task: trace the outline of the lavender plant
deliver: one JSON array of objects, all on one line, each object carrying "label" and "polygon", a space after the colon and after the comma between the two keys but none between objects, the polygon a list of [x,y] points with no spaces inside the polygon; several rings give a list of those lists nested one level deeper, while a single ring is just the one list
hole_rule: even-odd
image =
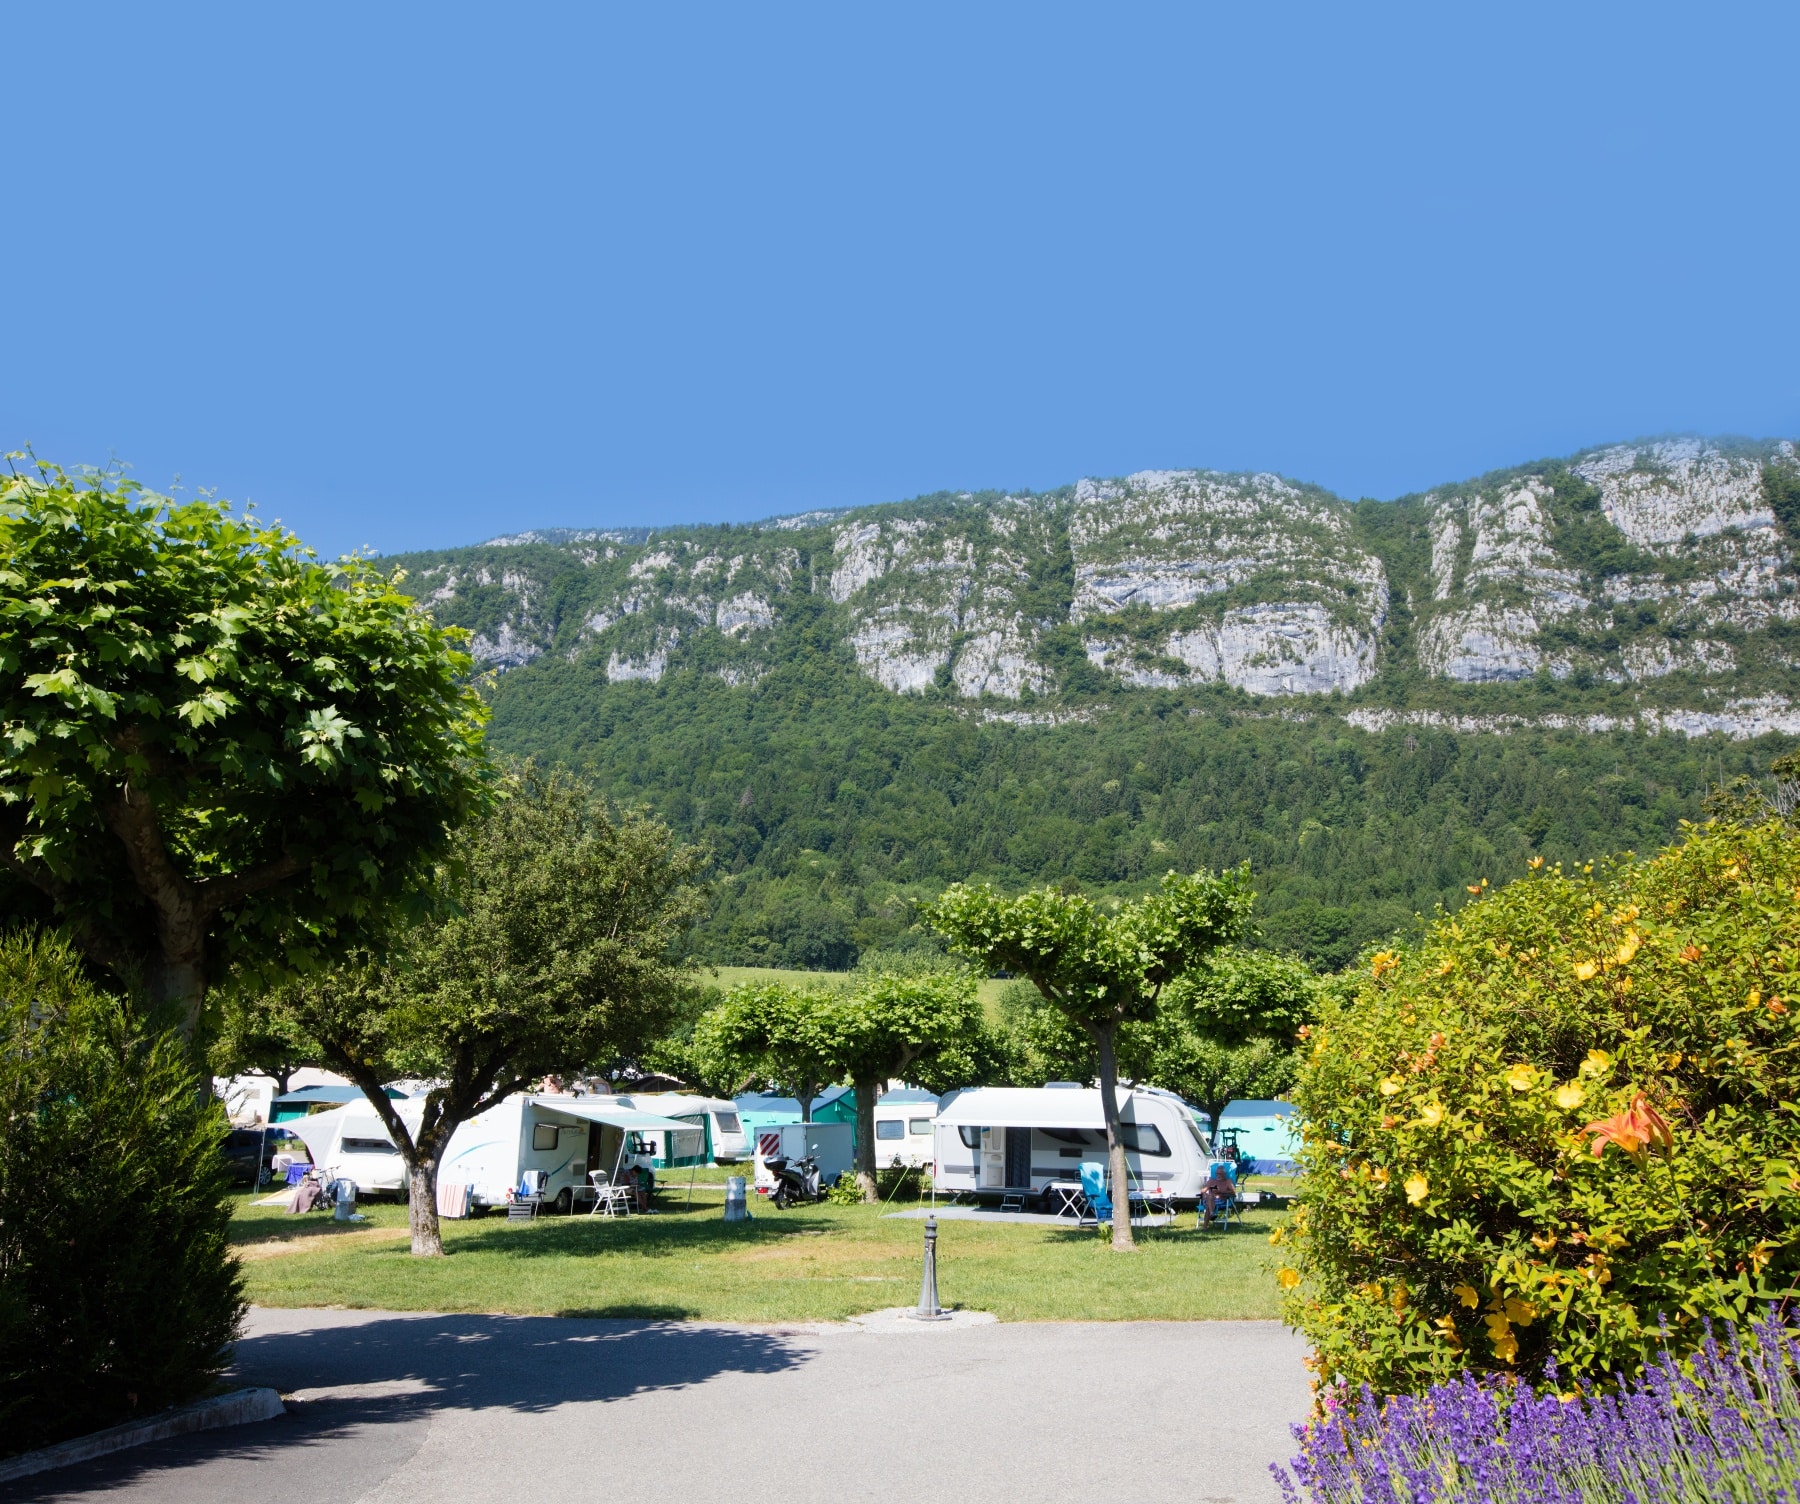
[{"label": "lavender plant", "polygon": [[1512,1378],[1464,1374],[1417,1396],[1397,1395],[1380,1404],[1366,1388],[1357,1405],[1326,1401],[1323,1418],[1295,1431],[1303,1449],[1290,1466],[1273,1468],[1288,1504],[1293,1504],[1456,1504],[1800,1504],[1800,1335],[1771,1315],[1756,1325],[1748,1342],[1728,1326],[1724,1343],[1711,1336],[1683,1362],[1666,1353],[1612,1393],[1559,1393],[1553,1368],[1540,1392]]}]

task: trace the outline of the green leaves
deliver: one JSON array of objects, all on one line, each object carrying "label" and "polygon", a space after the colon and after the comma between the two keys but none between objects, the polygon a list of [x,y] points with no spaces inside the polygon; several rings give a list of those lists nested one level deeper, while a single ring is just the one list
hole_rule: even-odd
[{"label": "green leaves", "polygon": [[1093,1024],[1150,1016],[1162,988],[1218,946],[1237,938],[1247,925],[1252,897],[1246,868],[1225,874],[1166,875],[1159,893],[1106,914],[1083,895],[1042,887],[1008,900],[986,885],[955,885],[921,909],[921,918],[943,937],[948,947],[991,971],[1008,971],[1033,981],[1043,994],[1079,1022]]},{"label": "green leaves", "polygon": [[[158,934],[198,928],[209,945],[252,967],[281,969],[293,955],[319,960],[357,939],[376,910],[425,881],[451,827],[481,807],[487,781],[481,744],[486,710],[464,680],[470,660],[382,576],[360,560],[322,567],[288,534],[209,501],[177,502],[112,477],[72,477],[48,465],[0,477],[0,808],[15,814],[0,836],[29,879],[54,892],[60,915],[126,969],[158,971]],[[127,779],[145,850],[129,862],[107,814],[126,799]],[[206,886],[238,885],[229,924],[212,916]],[[146,861],[164,875],[155,892],[141,885]]]},{"label": "green leaves", "polygon": [[[1623,861],[1601,873],[1549,871],[1495,890],[1432,926],[1412,949],[1375,955],[1353,989],[1326,996],[1294,1097],[1305,1117],[1305,1192],[1295,1249],[1307,1282],[1290,1297],[1289,1316],[1318,1347],[1322,1377],[1371,1382],[1379,1391],[1414,1390],[1466,1366],[1535,1376],[1553,1356],[1564,1378],[1604,1383],[1668,1343],[1677,1353],[1701,1340],[1701,1317],[1744,1319],[1763,1301],[1788,1298],[1800,1279],[1800,1129],[1787,1105],[1799,1095],[1800,851],[1783,822],[1749,828],[1715,823],[1646,862]],[[1641,1097],[1673,1130],[1671,1152],[1630,1152],[1618,1134]],[[1428,1188],[1415,1205],[1402,1189],[1416,1175]]]}]

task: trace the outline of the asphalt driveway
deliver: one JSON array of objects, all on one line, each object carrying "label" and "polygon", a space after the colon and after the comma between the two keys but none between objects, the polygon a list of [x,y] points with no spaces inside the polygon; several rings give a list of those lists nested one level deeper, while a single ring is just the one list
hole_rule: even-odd
[{"label": "asphalt driveway", "polygon": [[712,1497],[738,1504],[845,1504],[865,1500],[956,1500],[958,1504],[1092,1504],[1093,1498],[1171,1497],[1197,1504],[1278,1499],[1267,1465],[1292,1453],[1288,1430],[1308,1403],[1300,1340],[1274,1323],[995,1324],[962,1328],[753,1328],[698,1324],[311,1310],[254,1310],[237,1351],[236,1379],[291,1394],[290,1415],[270,1422],[184,1437],[0,1488],[0,1500],[113,1498],[133,1504],[350,1504],[562,1504],[617,1492],[640,1504],[689,1504]]}]

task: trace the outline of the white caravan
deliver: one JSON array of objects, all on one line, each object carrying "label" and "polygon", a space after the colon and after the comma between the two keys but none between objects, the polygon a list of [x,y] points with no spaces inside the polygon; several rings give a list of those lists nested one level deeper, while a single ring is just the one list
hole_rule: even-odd
[{"label": "white caravan", "polygon": [[[516,1094],[457,1126],[439,1167],[439,1185],[469,1185],[472,1207],[501,1206],[532,1170],[542,1175],[541,1193],[561,1211],[592,1195],[589,1171],[606,1170],[610,1176],[651,1163],[642,1136],[650,1131],[692,1132],[691,1126],[625,1106],[612,1097]],[[365,1103],[353,1103],[283,1124],[304,1141],[313,1160],[328,1179],[350,1179],[360,1194],[404,1191],[404,1164],[383,1123]],[[425,1102],[415,1098],[393,1103],[408,1131],[416,1131]]]},{"label": "white caravan", "polygon": [[888,1169],[896,1163],[909,1168],[932,1166],[934,1155],[934,1127],[939,1108],[935,1100],[909,1101],[891,1101],[881,1098],[874,1105],[875,1161],[878,1170]]},{"label": "white caravan", "polygon": [[[1032,1198],[1048,1205],[1045,1188],[1053,1182],[1078,1182],[1082,1161],[1107,1163],[1106,1137],[1099,1089],[1077,1087],[965,1089],[942,1099],[935,1124],[934,1191],[960,1193],[981,1199]],[[1174,1094],[1148,1087],[1120,1088],[1118,1101],[1132,1187],[1183,1202],[1196,1201],[1215,1161],[1202,1128],[1204,1115]]]},{"label": "white caravan", "polygon": [[[736,1104],[730,1100],[709,1098],[687,1093],[628,1093],[617,1100],[637,1109],[666,1117],[703,1130],[713,1164],[726,1164],[749,1158],[751,1150]],[[665,1141],[657,1143],[658,1157],[666,1164],[688,1164],[693,1152],[679,1139],[673,1147]]]}]

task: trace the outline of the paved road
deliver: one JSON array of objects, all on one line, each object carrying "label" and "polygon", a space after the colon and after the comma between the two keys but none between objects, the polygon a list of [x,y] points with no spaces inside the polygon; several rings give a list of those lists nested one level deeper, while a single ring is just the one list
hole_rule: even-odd
[{"label": "paved road", "polygon": [[617,1493],[637,1504],[853,1504],[863,1500],[1008,1504],[1092,1504],[1093,1499],[1168,1496],[1193,1504],[1277,1499],[1267,1464],[1290,1453],[1287,1425],[1301,1416],[1308,1398],[1299,1340],[1274,1323],[997,1324],[956,1329],[760,1329],[696,1324],[257,1309],[238,1348],[236,1377],[296,1396],[284,1419],[177,1439],[1,1488],[0,1500],[106,1498],[138,1504],[559,1504]]}]

